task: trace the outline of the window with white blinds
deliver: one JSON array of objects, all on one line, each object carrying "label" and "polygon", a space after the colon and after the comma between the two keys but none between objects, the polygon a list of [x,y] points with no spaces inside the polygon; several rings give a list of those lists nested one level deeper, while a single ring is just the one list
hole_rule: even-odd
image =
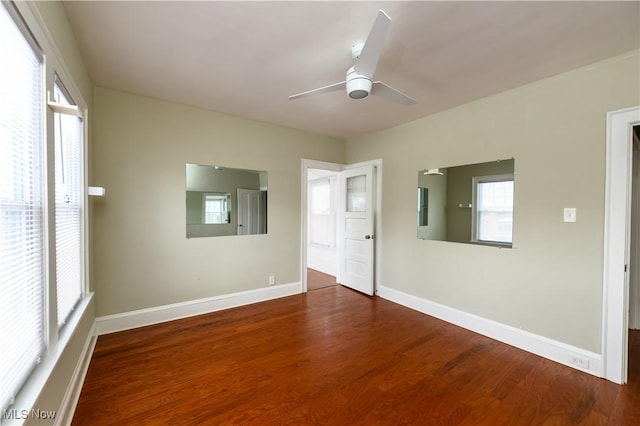
[{"label": "window with white blinds", "polygon": [[5,7],[0,6],[0,55],[3,64],[0,68],[0,346],[0,411],[10,404],[23,383],[39,360],[45,348],[44,330],[45,294],[44,199],[43,163],[44,159],[43,120],[44,101],[42,56],[40,52],[34,49],[35,44],[26,31],[19,29]]},{"label": "window with white blinds", "polygon": [[[83,144],[82,129],[82,120],[78,116],[55,112],[54,117],[55,163],[55,218],[56,240],[56,283],[57,305],[57,321],[59,327],[63,325],[82,295],[82,256],[83,183],[82,162],[82,148]],[[54,86],[54,100],[57,104],[72,105],[71,99],[61,82],[57,78]]]}]

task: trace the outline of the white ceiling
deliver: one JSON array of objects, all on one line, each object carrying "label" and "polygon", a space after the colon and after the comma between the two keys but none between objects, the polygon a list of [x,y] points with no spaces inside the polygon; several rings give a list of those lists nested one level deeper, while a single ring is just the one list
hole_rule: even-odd
[{"label": "white ceiling", "polygon": [[[74,2],[65,2],[65,8],[94,84],[101,86],[346,139],[397,125],[486,96],[639,48],[640,44],[640,2],[439,2],[431,1],[353,2],[305,1],[163,2]],[[344,80],[346,71],[353,63],[350,51],[352,44],[365,39],[380,7],[392,18],[391,29],[374,77],[415,98],[418,105],[402,106],[371,96],[363,100],[351,100],[341,91],[289,101],[289,95]]]}]

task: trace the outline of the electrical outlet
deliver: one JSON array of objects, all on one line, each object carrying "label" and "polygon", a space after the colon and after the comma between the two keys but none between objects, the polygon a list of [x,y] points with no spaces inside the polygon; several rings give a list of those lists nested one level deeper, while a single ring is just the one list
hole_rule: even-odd
[{"label": "electrical outlet", "polygon": [[268,281],[269,281],[269,285],[274,285],[275,283],[275,275],[270,275]]},{"label": "electrical outlet", "polygon": [[573,355],[569,355],[569,363],[581,369],[585,370],[589,370],[589,361],[588,359]]}]

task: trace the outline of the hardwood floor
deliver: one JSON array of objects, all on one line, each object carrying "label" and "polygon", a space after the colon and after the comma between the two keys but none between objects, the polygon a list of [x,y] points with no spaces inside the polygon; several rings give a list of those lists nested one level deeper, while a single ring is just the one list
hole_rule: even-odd
[{"label": "hardwood floor", "polygon": [[629,385],[620,386],[561,365],[422,314],[380,298],[370,298],[338,285],[304,294],[99,337],[72,424],[77,425],[196,425],[204,424],[295,425],[640,425],[640,335],[632,333]]},{"label": "hardwood floor", "polygon": [[307,287],[308,291],[314,290],[330,286],[337,285],[336,277],[307,267]]}]

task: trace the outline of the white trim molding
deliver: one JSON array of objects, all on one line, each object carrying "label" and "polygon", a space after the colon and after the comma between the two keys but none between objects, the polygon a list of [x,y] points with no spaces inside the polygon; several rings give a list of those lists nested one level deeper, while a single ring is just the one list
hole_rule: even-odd
[{"label": "white trim molding", "polygon": [[602,378],[602,366],[601,355],[510,326],[434,302],[387,287],[382,286],[378,287],[378,296],[396,303],[488,337],[526,351]]},{"label": "white trim molding", "polygon": [[280,285],[211,297],[149,308],[111,315],[96,318],[96,335],[101,335],[160,323],[222,310],[297,294],[301,293],[301,281]]},{"label": "white trim molding", "polygon": [[81,355],[75,367],[70,381],[59,408],[54,424],[56,426],[70,425],[72,421],[86,376],[97,340],[97,337],[95,332],[96,326],[94,321],[83,347]]},{"label": "white trim molding", "polygon": [[625,383],[627,379],[628,309],[628,276],[630,220],[632,148],[632,125],[640,123],[640,106],[607,113],[606,136],[606,171],[605,194],[604,249],[603,286],[602,345],[604,377],[616,383]]}]

